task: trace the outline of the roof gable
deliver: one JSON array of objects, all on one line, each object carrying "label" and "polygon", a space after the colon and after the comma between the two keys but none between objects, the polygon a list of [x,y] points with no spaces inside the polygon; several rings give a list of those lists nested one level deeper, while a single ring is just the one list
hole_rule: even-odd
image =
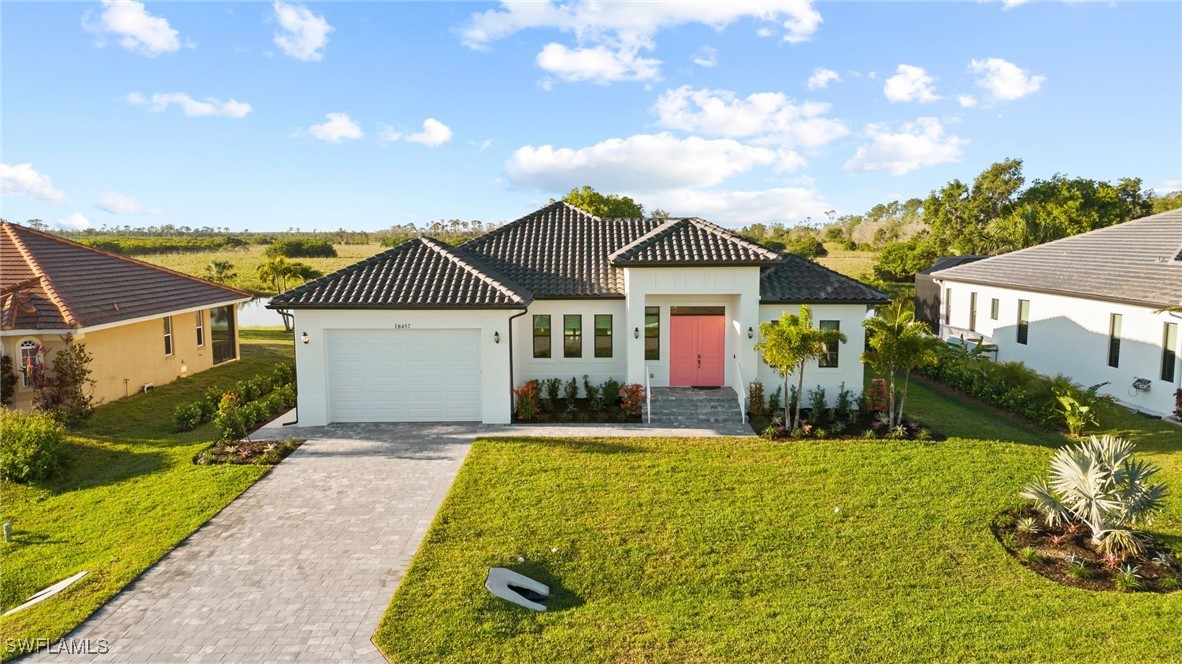
[{"label": "roof gable", "polygon": [[779,254],[715,225],[697,218],[683,218],[668,221],[615,252],[609,258],[612,264],[618,266],[745,266],[775,264],[781,261]]},{"label": "roof gable", "polygon": [[933,272],[935,278],[988,284],[1081,297],[1120,301],[1154,307],[1182,305],[1182,263],[1179,259],[1182,242],[1182,210],[1175,210],[1134,220],[971,263]]},{"label": "roof gable", "polygon": [[482,259],[466,251],[430,237],[421,237],[403,243],[398,246],[281,294],[271,300],[270,308],[294,308],[316,306],[351,308],[495,308],[524,306],[533,298],[530,292],[488,267]]},{"label": "roof gable", "polygon": [[0,282],[0,329],[78,329],[250,298],[249,293],[91,247],[9,222],[0,223],[0,262],[4,266]]}]

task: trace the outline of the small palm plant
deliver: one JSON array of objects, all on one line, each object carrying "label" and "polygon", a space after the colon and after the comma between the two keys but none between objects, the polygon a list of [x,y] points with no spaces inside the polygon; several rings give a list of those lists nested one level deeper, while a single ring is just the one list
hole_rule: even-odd
[{"label": "small palm plant", "polygon": [[1166,485],[1150,481],[1159,470],[1157,466],[1133,458],[1134,443],[1122,438],[1106,435],[1062,448],[1052,457],[1050,479],[1037,479],[1028,483],[1020,495],[1033,501],[1036,509],[1043,513],[1048,526],[1052,528],[1064,524],[1080,524],[1089,529],[1093,546],[1100,552],[1121,558],[1142,552],[1144,543],[1134,529],[1137,525],[1150,523],[1152,517],[1161,507],[1166,491]]}]

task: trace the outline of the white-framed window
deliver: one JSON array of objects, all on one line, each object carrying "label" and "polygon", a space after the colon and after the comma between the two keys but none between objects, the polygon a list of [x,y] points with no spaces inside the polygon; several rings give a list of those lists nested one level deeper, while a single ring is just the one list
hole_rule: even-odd
[{"label": "white-framed window", "polygon": [[196,311],[196,333],[197,347],[202,349],[205,345],[204,311]]},{"label": "white-framed window", "polygon": [[42,367],[43,363],[43,356],[38,352],[39,344],[36,340],[30,339],[22,340],[18,347],[19,351],[19,368],[21,376],[21,386],[27,389],[33,387],[33,377],[36,371]]},{"label": "white-framed window", "polygon": [[165,355],[169,356],[173,355],[173,351],[172,318],[170,315],[163,318],[164,332],[164,343]]}]

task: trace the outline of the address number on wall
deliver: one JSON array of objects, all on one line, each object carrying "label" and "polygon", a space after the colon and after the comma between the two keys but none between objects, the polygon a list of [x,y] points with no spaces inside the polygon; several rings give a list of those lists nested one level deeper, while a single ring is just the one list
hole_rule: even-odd
[{"label": "address number on wall", "polygon": [[398,330],[403,329],[407,329],[411,328],[411,323],[400,323],[393,325],[393,329]]}]

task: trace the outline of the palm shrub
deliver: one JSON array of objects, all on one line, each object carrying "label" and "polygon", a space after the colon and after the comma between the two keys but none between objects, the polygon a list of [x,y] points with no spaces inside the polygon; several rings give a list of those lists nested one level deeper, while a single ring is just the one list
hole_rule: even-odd
[{"label": "palm shrub", "polygon": [[1057,409],[1072,436],[1079,436],[1086,427],[1097,425],[1097,404],[1101,399],[1096,392],[1109,382],[1103,382],[1091,386],[1081,392],[1075,390],[1069,386],[1065,387],[1055,386],[1053,389],[1058,405]]},{"label": "palm shrub", "polygon": [[1155,465],[1133,458],[1134,444],[1126,439],[1105,435],[1059,449],[1052,458],[1049,478],[1029,481],[1020,495],[1034,502],[1035,508],[1043,514],[1049,528],[1065,524],[1081,524],[1091,532],[1092,545],[1100,552],[1123,558],[1143,550],[1143,542],[1133,528],[1151,522],[1151,518],[1161,507],[1166,491],[1166,485],[1150,481],[1160,469]]},{"label": "palm shrub", "polygon": [[[789,376],[795,375],[797,379],[796,392],[798,398],[803,389],[804,371],[807,364],[827,354],[830,348],[847,341],[847,337],[838,330],[829,330],[812,327],[811,309],[806,305],[801,305],[799,315],[784,312],[779,321],[760,323],[761,339],[754,348],[761,353],[765,361],[780,374],[784,382],[783,386],[787,392]],[[800,414],[800,398],[786,402],[784,415],[790,430],[799,426]],[[790,405],[794,412],[789,412]]]},{"label": "palm shrub", "polygon": [[[905,310],[901,301],[882,314],[862,321],[868,336],[868,349],[863,355],[863,360],[877,370],[885,373],[888,381],[888,426],[893,429],[901,423],[911,373],[918,367],[935,364],[938,360],[937,349],[940,345],[939,339],[930,333],[924,323],[915,320],[913,313]],[[898,390],[896,382],[901,372],[903,380],[902,391]],[[900,397],[896,404],[896,393]]]}]

